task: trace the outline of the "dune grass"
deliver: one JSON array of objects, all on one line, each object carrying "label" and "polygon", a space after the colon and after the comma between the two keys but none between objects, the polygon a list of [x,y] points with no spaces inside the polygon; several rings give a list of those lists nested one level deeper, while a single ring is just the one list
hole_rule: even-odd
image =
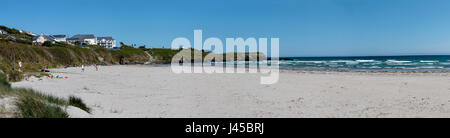
[{"label": "dune grass", "polygon": [[64,102],[63,100],[58,98],[46,95],[40,94],[32,90],[26,89],[21,89],[11,88],[10,84],[6,81],[4,75],[0,73],[0,97],[17,97],[17,101],[15,103],[16,109],[15,113],[16,117],[23,118],[67,118],[68,114],[57,104],[53,103],[58,103],[60,104]]},{"label": "dune grass", "polygon": [[16,101],[15,105],[17,109],[16,117],[23,118],[65,118],[69,117],[67,113],[61,108],[63,107],[72,106],[77,107],[89,113],[92,111],[80,98],[74,96],[70,96],[69,99],[53,96],[48,94],[44,94],[31,89],[19,88],[11,88],[10,84],[4,79],[4,75],[0,73],[0,97],[17,97],[18,100]]},{"label": "dune grass", "polygon": [[23,96],[25,97],[20,97],[16,104],[18,110],[17,117],[26,118],[68,118],[69,116],[61,107],[54,105],[49,104],[42,101],[36,98],[28,96]]},{"label": "dune grass", "polygon": [[74,96],[70,96],[69,99],[69,103],[68,103],[69,105],[77,107],[89,113],[91,113],[91,109],[84,103],[82,99]]},{"label": "dune grass", "polygon": [[19,88],[15,88],[13,89],[15,93],[15,94],[19,96],[20,97],[30,97],[41,101],[45,101],[45,103],[46,103],[63,107],[68,106],[72,106],[77,107],[89,113],[91,112],[91,109],[81,100],[83,99],[73,96],[71,96],[67,99],[47,94],[44,94],[31,89]]}]

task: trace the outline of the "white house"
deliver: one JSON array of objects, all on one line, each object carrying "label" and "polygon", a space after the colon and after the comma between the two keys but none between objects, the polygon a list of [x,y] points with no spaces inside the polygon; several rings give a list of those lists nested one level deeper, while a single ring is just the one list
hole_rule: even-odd
[{"label": "white house", "polygon": [[51,35],[51,37],[53,37],[56,42],[66,42],[66,35]]},{"label": "white house", "polygon": [[111,37],[97,37],[97,45],[102,46],[102,47],[111,49],[116,48],[116,40]]},{"label": "white house", "polygon": [[35,36],[37,36],[37,34],[35,34],[32,32],[26,32],[24,33],[30,35],[34,37]]},{"label": "white house", "polygon": [[92,34],[78,34],[72,37],[67,39],[67,42],[74,43],[76,43],[77,42],[86,44],[91,45],[95,45],[97,44],[97,40],[95,36]]},{"label": "white house", "polygon": [[9,34],[4,30],[0,29],[0,34]]},{"label": "white house", "polygon": [[53,43],[55,42],[55,40],[52,36],[44,35],[42,32],[41,35],[33,37],[32,41],[33,45],[42,45],[45,41],[49,41]]}]

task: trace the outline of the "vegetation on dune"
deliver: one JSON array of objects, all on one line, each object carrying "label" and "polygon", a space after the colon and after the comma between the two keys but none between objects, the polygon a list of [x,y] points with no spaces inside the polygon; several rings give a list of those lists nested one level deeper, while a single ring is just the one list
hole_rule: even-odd
[{"label": "vegetation on dune", "polygon": [[5,97],[16,97],[17,99],[15,105],[17,109],[16,117],[27,118],[65,118],[69,117],[67,113],[63,110],[63,107],[72,106],[77,107],[89,113],[90,113],[91,109],[79,98],[74,96],[70,96],[69,99],[66,99],[46,94],[40,93],[36,91],[31,89],[17,88],[11,88],[10,84],[5,80],[6,77],[2,74],[0,74],[0,98]]},{"label": "vegetation on dune", "polygon": [[173,56],[174,56],[179,52],[182,50],[176,50],[161,48],[153,48],[151,49],[147,49],[149,53],[150,54],[151,54],[154,60],[162,62],[169,63],[171,62]]},{"label": "vegetation on dune", "polygon": [[17,100],[16,105],[19,111],[17,117],[26,118],[68,118],[69,116],[64,110],[57,106],[46,103],[43,102],[38,99],[31,97],[26,96],[24,97],[20,97],[18,101]]},{"label": "vegetation on dune", "polygon": [[82,99],[74,96],[70,96],[69,99],[69,103],[68,103],[69,105],[77,107],[89,113],[91,112],[91,109],[84,103]]},{"label": "vegetation on dune", "polygon": [[120,42],[121,47],[120,48],[119,50],[112,51],[112,56],[116,59],[118,59],[120,64],[126,64],[134,62],[142,63],[147,62],[149,58],[147,54],[144,53],[144,50],[143,50],[139,48],[135,48],[131,46],[127,45],[122,42]]},{"label": "vegetation on dune", "polygon": [[[175,55],[180,54],[183,56],[190,53],[191,55],[191,60],[195,60],[198,61],[204,59],[209,55],[212,54],[212,56],[217,57],[224,57],[221,59],[226,60],[227,55],[228,56],[234,56],[233,60],[257,60],[258,56],[262,57],[265,59],[266,57],[264,53],[256,52],[245,52],[240,53],[238,52],[219,54],[214,54],[210,52],[202,51],[194,49],[189,49],[192,51],[184,53],[180,51],[184,50],[182,49],[174,49],[156,48],[152,48],[150,49],[146,49],[153,57],[157,62],[166,63],[170,63],[172,59]],[[201,52],[202,54],[201,59],[195,59],[194,54],[194,52]],[[264,59],[259,59],[262,60]]]}]

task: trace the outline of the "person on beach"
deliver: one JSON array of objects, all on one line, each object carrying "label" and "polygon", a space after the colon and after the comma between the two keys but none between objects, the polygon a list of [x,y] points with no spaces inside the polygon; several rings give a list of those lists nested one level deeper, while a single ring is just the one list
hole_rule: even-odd
[{"label": "person on beach", "polygon": [[98,67],[97,64],[94,64],[94,65],[96,69],[96,71],[98,71]]},{"label": "person on beach", "polygon": [[85,70],[85,69],[84,65],[81,66],[82,72],[86,71]]},{"label": "person on beach", "polygon": [[20,60],[18,63],[19,66],[18,71],[21,72],[22,64],[22,62]]}]

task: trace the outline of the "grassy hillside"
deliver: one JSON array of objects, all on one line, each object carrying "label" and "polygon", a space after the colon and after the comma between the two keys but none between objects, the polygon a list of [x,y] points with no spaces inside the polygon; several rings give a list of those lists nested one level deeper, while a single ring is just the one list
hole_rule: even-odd
[{"label": "grassy hillside", "polygon": [[111,50],[102,48],[98,46],[90,46],[90,48],[83,48],[66,44],[60,44],[55,46],[49,47],[35,46],[27,44],[4,40],[0,40],[0,70],[7,74],[11,81],[15,81],[21,78],[15,78],[17,74],[18,63],[20,60],[23,64],[23,70],[26,72],[35,72],[47,66],[50,68],[64,66],[76,66],[94,64],[125,64],[133,62],[145,62],[150,58],[145,54],[143,50],[134,48],[126,48],[118,50]]},{"label": "grassy hillside", "polygon": [[[8,34],[16,37],[17,38],[22,38],[26,40],[31,40],[33,36],[30,35],[25,33],[22,33],[18,30],[13,28],[9,28],[5,26],[0,25],[0,29],[5,31],[9,33]],[[4,36],[6,36],[5,34]]]},{"label": "grassy hillside", "polygon": [[[171,49],[157,48],[154,48],[150,49],[144,49],[146,50],[153,56],[154,62],[161,63],[170,63],[173,57],[181,51],[181,49]],[[222,56],[225,61],[227,56],[234,56],[234,60],[237,61],[248,60],[253,61],[257,60],[259,55],[264,58],[259,60],[265,60],[266,58],[265,54],[263,53],[256,52],[246,53],[240,53],[234,52],[236,53],[216,54],[214,55],[218,56]],[[192,60],[201,61],[201,59],[194,59],[194,51],[201,52],[202,52],[202,59],[203,59],[209,54],[211,54],[211,52],[207,52],[194,49],[191,49],[191,54]]]},{"label": "grassy hillside", "polygon": [[149,53],[153,56],[153,59],[161,61],[165,61],[167,62],[171,61],[172,57],[177,54],[177,53],[181,51],[180,50],[176,50],[161,48],[154,48],[150,49],[147,49]]}]

